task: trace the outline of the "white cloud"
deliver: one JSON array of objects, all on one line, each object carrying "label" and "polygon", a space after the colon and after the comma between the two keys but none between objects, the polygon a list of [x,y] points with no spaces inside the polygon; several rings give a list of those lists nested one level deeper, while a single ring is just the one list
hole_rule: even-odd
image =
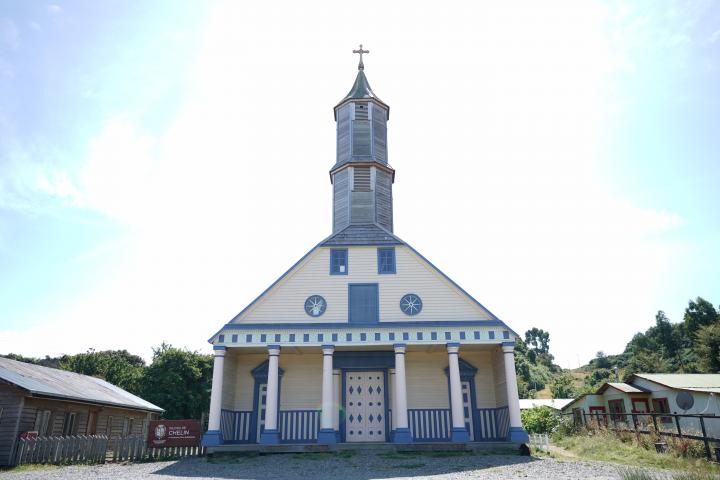
[{"label": "white cloud", "polygon": [[[615,115],[623,114],[614,76],[636,69],[637,59],[620,51],[609,26],[614,20],[605,6],[563,2],[554,8],[488,4],[426,5],[408,12],[405,6],[381,3],[367,9],[385,12],[370,22],[335,22],[331,19],[356,17],[355,6],[332,3],[318,9],[294,3],[281,10],[232,2],[220,4],[204,25],[203,40],[177,114],[161,132],[146,132],[140,120],[123,113],[108,119],[101,133],[89,141],[87,159],[79,171],[46,171],[33,177],[33,187],[71,204],[103,212],[127,226],[128,240],[91,254],[118,257],[115,268],[46,323],[25,332],[1,332],[0,351],[19,344],[34,346],[33,354],[101,348],[125,348],[147,354],[162,340],[201,349],[210,335],[249,302],[330,229],[331,195],[327,172],[335,157],[333,106],[351,86],[356,62],[348,52],[361,41],[372,51],[364,63],[373,89],[393,107],[389,130],[391,162],[398,172],[395,188],[395,230],[519,332],[534,325],[552,332],[552,350],[564,366],[586,361],[598,349],[614,352],[654,314],[663,279],[672,272],[682,250],[663,236],[685,224],[676,213],[635,205],[613,188],[612,175],[605,172],[605,145]],[[303,55],[288,54],[288,41],[302,43]],[[63,330],[89,332],[56,343]],[[102,322],[113,334],[99,335],[89,326]],[[635,25],[620,33],[626,37],[645,27]],[[419,31],[427,48],[413,48]],[[628,11],[629,23],[638,19]]]}]

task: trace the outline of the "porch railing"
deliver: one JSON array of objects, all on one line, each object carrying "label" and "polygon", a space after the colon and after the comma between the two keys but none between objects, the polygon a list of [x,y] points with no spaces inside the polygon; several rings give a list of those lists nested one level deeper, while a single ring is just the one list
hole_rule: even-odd
[{"label": "porch railing", "polygon": [[288,410],[284,411],[280,410],[280,416],[279,429],[282,442],[291,443],[304,443],[317,441],[319,429],[320,417],[320,410]]},{"label": "porch railing", "polygon": [[[414,441],[449,441],[451,437],[452,425],[450,409],[408,409],[408,415],[409,425]],[[503,406],[498,408],[485,408],[477,409],[477,423],[473,419],[474,441],[503,441],[507,439],[509,432],[508,408]]]},{"label": "porch railing", "polygon": [[221,430],[224,441],[232,443],[252,443],[255,439],[250,430],[252,415],[253,411],[235,411],[222,409],[221,414]]},{"label": "porch railing", "polygon": [[408,413],[409,427],[412,435],[413,441],[427,442],[438,441],[446,441],[450,440],[450,433],[452,427],[450,409],[408,409]]}]

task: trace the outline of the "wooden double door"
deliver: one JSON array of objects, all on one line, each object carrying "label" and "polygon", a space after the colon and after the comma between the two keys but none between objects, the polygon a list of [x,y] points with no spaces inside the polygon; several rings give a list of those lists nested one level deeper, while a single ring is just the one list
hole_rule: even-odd
[{"label": "wooden double door", "polygon": [[386,389],[385,372],[381,370],[369,370],[365,371],[346,371],[344,375],[345,395],[345,417],[344,421],[345,435],[345,442],[383,442],[387,440],[386,432],[387,420]]}]

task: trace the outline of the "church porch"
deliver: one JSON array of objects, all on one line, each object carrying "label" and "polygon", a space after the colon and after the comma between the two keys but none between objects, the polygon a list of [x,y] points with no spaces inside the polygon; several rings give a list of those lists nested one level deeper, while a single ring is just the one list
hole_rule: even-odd
[{"label": "church porch", "polygon": [[440,444],[446,449],[452,445],[525,441],[526,435],[519,425],[519,407],[514,422],[509,408],[505,361],[511,359],[512,389],[516,392],[512,344],[461,345],[451,342],[446,344],[347,346],[336,347],[332,345],[252,347],[248,348],[216,347],[216,355],[209,429],[203,443],[214,451],[239,450],[267,450],[269,445],[281,450],[302,446],[363,445],[367,446],[385,443],[421,447],[426,444]]}]

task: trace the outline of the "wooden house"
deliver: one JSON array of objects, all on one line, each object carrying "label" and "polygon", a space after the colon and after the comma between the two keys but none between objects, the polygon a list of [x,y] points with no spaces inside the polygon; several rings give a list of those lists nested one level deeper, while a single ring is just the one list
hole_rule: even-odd
[{"label": "wooden house", "polygon": [[149,420],[157,418],[164,410],[118,387],[98,378],[66,371],[20,362],[0,357],[0,466],[11,464],[19,436],[28,432],[42,436],[56,436],[104,434],[110,436],[146,433]]},{"label": "wooden house", "polygon": [[[708,418],[703,422],[707,435],[716,438],[720,438],[720,374],[654,374],[638,373],[631,376],[627,382],[609,382],[602,385],[595,393],[581,395],[563,408],[564,413],[574,413],[579,420],[583,413],[617,422],[630,422],[631,414],[641,414],[646,412],[697,415],[702,415]],[[698,418],[689,417],[681,419],[681,429],[687,433],[701,432],[702,428]],[[666,417],[658,416],[658,427],[665,429],[677,429],[676,423],[671,416]],[[648,420],[636,415],[635,419]]]},{"label": "wooden house", "polygon": [[361,61],[352,90],[333,108],[337,127],[337,156],[331,168],[333,231],[210,338],[215,357],[208,430],[202,441],[212,451],[228,450],[233,444],[295,444],[453,442],[526,442],[528,437],[521,424],[514,360],[515,332],[393,231],[393,187],[396,171],[388,164],[387,129],[390,107],[371,90]]}]

